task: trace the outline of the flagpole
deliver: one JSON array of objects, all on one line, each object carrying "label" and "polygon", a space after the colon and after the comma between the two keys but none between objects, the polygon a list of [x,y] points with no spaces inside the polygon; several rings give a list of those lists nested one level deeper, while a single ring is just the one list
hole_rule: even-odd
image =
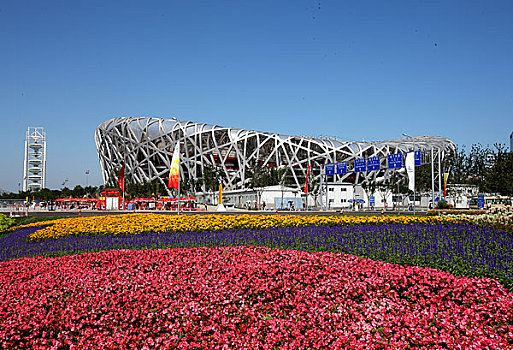
[{"label": "flagpole", "polygon": [[180,215],[180,167],[178,167],[178,205],[177,207],[178,213],[176,214]]},{"label": "flagpole", "polygon": [[179,163],[180,163],[179,159],[180,147],[179,141],[177,141],[173,152],[173,156],[171,162],[171,166],[168,184],[168,188],[177,188],[177,193],[176,198],[178,203],[177,204],[177,214],[180,214],[180,168]]},{"label": "flagpole", "polygon": [[415,207],[416,201],[416,192],[414,188],[414,194],[413,209],[413,213],[415,216],[416,212],[416,205]]},{"label": "flagpole", "polygon": [[124,212],[125,206],[125,173],[124,169],[125,165],[126,155],[125,155],[123,163],[123,181],[122,198],[122,209]]},{"label": "flagpole", "polygon": [[[123,156],[123,175],[122,202],[122,211],[124,211],[125,207],[125,168],[127,149],[126,142],[126,138],[123,138],[124,151]],[[125,130],[123,130],[123,136],[125,136]]]}]

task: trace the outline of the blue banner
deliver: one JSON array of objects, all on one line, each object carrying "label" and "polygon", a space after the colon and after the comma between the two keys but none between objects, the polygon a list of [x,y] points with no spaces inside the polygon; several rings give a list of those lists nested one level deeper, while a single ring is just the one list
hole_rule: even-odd
[{"label": "blue banner", "polygon": [[346,174],[347,172],[347,163],[345,160],[344,162],[340,162],[336,163],[336,174]]},{"label": "blue banner", "polygon": [[419,166],[423,165],[421,163],[421,151],[419,150],[417,151],[415,151],[414,154],[415,166]]},{"label": "blue banner", "polygon": [[392,154],[388,155],[388,168],[391,169],[395,169],[402,168],[403,164],[403,154],[401,153],[397,154]]},{"label": "blue banner", "polygon": [[355,168],[354,171],[357,172],[362,172],[366,171],[366,159],[356,159],[354,165],[355,163],[354,168]]},{"label": "blue banner", "polygon": [[367,170],[370,171],[380,170],[380,158],[379,156],[375,156],[373,157],[369,157],[367,160]]},{"label": "blue banner", "polygon": [[328,175],[334,175],[335,173],[335,164],[331,163],[329,163],[325,165],[325,174]]},{"label": "blue banner", "polygon": [[478,194],[477,201],[477,205],[479,209],[481,209],[485,207],[485,203],[484,196],[483,194]]}]

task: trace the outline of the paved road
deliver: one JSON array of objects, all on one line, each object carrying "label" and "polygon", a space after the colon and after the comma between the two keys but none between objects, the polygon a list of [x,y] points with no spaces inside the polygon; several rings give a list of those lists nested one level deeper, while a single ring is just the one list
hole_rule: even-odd
[{"label": "paved road", "polygon": [[[382,214],[381,210],[367,211],[313,211],[258,211],[252,210],[248,211],[242,210],[235,210],[233,211],[220,212],[212,211],[184,212],[185,215],[208,215],[212,214],[229,215],[240,215],[244,214],[257,215],[273,215],[277,214],[286,215],[380,215]],[[33,210],[28,209],[28,216],[45,217],[67,217],[90,216],[117,215],[134,213],[134,211],[111,211],[89,210],[75,210],[63,211],[59,210],[55,211],[41,210]],[[176,211],[146,210],[137,210],[136,213],[153,213],[169,215],[177,215]],[[382,215],[413,215],[413,211],[384,211]],[[0,208],[0,212],[8,216],[10,215],[10,210],[7,208]],[[426,210],[421,211],[416,211],[416,214],[426,215]]]}]

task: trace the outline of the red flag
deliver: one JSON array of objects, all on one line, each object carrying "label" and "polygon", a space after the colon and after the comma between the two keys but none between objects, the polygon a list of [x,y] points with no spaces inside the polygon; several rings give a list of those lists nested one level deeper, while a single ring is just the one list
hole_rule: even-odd
[{"label": "red flag", "polygon": [[308,178],[310,171],[310,165],[308,165],[307,170],[307,174],[305,180],[305,182],[304,193],[306,193],[307,195],[308,191]]},{"label": "red flag", "polygon": [[120,188],[123,193],[124,191],[124,172],[125,162],[123,162],[123,164],[118,176],[118,183]]}]

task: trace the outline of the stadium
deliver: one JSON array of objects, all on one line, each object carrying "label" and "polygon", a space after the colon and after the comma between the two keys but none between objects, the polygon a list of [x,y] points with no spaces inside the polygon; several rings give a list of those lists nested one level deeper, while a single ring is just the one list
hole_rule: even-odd
[{"label": "stadium", "polygon": [[[223,188],[227,190],[243,190],[251,187],[251,178],[257,168],[266,169],[287,169],[284,176],[288,186],[299,190],[303,188],[309,170],[308,183],[330,182],[360,184],[367,182],[384,182],[395,172],[403,181],[406,177],[406,172],[401,165],[395,169],[389,164],[390,160],[388,156],[417,151],[419,155],[419,164],[433,163],[432,167],[438,165],[438,172],[434,175],[439,183],[441,174],[440,163],[446,153],[455,148],[454,142],[446,138],[437,136],[408,137],[387,141],[365,142],[343,141],[333,138],[320,138],[300,136],[292,136],[179,120],[175,118],[168,119],[149,117],[120,117],[105,121],[96,129],[95,138],[104,183],[115,183],[123,163],[126,182],[131,183],[159,182],[166,187],[175,143],[180,142],[180,157],[181,179],[202,179],[206,168],[218,168]],[[357,167],[362,159],[372,159],[377,162],[370,172],[370,165],[362,170]],[[343,170],[331,172],[327,171],[326,165],[344,164]]]}]

